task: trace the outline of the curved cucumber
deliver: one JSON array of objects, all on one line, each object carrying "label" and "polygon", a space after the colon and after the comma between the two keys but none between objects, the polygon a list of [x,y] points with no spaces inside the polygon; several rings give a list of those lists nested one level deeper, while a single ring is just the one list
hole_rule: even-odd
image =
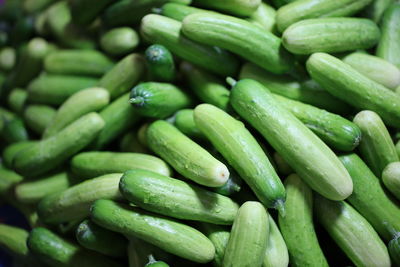
[{"label": "curved cucumber", "polygon": [[100,39],[100,45],[102,49],[107,53],[113,55],[125,55],[131,52],[138,46],[139,42],[139,37],[135,30],[129,27],[118,27],[120,28],[115,28],[108,31],[103,34]]},{"label": "curved cucumber", "polygon": [[155,44],[148,47],[145,52],[145,56],[148,69],[151,77],[157,81],[166,82],[170,82],[174,80],[176,74],[175,69],[175,65],[172,54],[167,48],[162,45]]},{"label": "curved cucumber", "polygon": [[198,5],[209,9],[213,9],[234,15],[239,16],[249,16],[255,12],[262,1],[260,0],[204,0],[194,0],[194,5]]},{"label": "curved cucumber", "polygon": [[205,139],[205,135],[200,131],[194,121],[194,110],[192,109],[182,109],[175,113],[174,118],[174,125],[183,133],[189,137],[192,138],[200,140],[204,140]]},{"label": "curved cucumber", "polygon": [[399,200],[400,200],[400,162],[394,162],[389,164],[388,164],[383,171],[382,176],[382,180],[387,189]]},{"label": "curved cucumber", "polygon": [[289,255],[288,250],[286,244],[278,227],[272,217],[269,214],[269,229],[270,229],[268,237],[266,253],[263,262],[262,267],[287,267],[289,263]]},{"label": "curved cucumber", "polygon": [[19,88],[14,88],[9,94],[7,100],[8,105],[12,111],[18,114],[21,114],[23,111],[24,110],[27,98],[27,91],[23,89]]},{"label": "curved cucumber", "polygon": [[9,168],[13,168],[13,161],[15,156],[24,149],[35,143],[37,141],[22,141],[24,142],[20,142],[14,143],[4,148],[2,156],[2,164],[3,162],[5,166]]},{"label": "curved cucumber", "polygon": [[2,166],[0,168],[0,196],[3,196],[9,192],[10,192],[12,188],[20,182],[23,181],[24,178],[13,171]]},{"label": "curved cucumber", "polygon": [[28,238],[29,233],[24,229],[17,227],[9,225],[4,224],[0,224],[0,247],[8,252],[14,256],[21,258],[28,255],[28,248],[26,242]]},{"label": "curved cucumber", "polygon": [[394,264],[400,265],[400,237],[398,234],[394,239],[389,242],[388,247],[389,252]]},{"label": "curved cucumber", "polygon": [[29,128],[33,131],[39,135],[42,135],[45,130],[51,123],[53,119],[57,112],[53,107],[45,105],[28,105],[25,109],[23,116],[24,120]]}]

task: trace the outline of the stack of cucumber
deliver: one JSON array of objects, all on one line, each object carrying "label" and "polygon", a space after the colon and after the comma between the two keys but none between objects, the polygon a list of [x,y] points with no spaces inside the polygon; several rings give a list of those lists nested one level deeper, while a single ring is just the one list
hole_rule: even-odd
[{"label": "stack of cucumber", "polygon": [[400,266],[400,1],[395,0],[70,0],[9,0],[0,6],[0,196],[4,205],[10,205],[23,214],[31,227],[27,229],[0,223],[0,248],[10,254],[15,266],[113,267],[118,266],[142,267],[189,266],[241,267],[314,267],[334,266],[381,267]]}]

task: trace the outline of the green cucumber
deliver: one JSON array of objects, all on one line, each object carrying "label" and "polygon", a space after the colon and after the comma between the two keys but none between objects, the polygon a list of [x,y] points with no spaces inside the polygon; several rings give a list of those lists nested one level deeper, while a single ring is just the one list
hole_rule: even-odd
[{"label": "green cucumber", "polygon": [[263,204],[269,207],[280,209],[284,202],[285,198],[285,190],[279,178],[270,162],[264,152],[255,139],[245,127],[243,123],[235,119],[223,111],[209,104],[201,104],[194,109],[194,119],[197,126],[229,163],[239,174],[250,187]]},{"label": "green cucumber", "polygon": [[166,47],[162,45],[155,44],[148,47],[145,52],[145,56],[148,69],[151,78],[156,81],[165,82],[170,82],[174,80],[176,74],[175,71],[175,66],[172,54]]},{"label": "green cucumber", "polygon": [[167,261],[173,260],[172,255],[157,247],[144,241],[129,235],[129,242],[127,250],[128,253],[129,267],[133,267],[144,266],[149,262],[149,259],[159,259]]},{"label": "green cucumber", "polygon": [[28,237],[29,233],[24,229],[17,227],[9,225],[4,224],[0,224],[0,247],[8,252],[14,256],[22,258],[28,255],[28,248],[26,244]]},{"label": "green cucumber", "polygon": [[141,169],[151,171],[162,175],[169,176],[173,173],[172,172],[168,165],[162,160],[154,156],[146,154],[136,153],[106,152],[95,151],[91,152],[84,152],[74,156],[71,161],[71,168],[74,174],[81,178],[91,178],[110,173],[123,173],[126,171],[133,169]]},{"label": "green cucumber", "polygon": [[113,63],[110,59],[100,52],[95,50],[57,50],[47,55],[44,61],[44,68],[46,72],[54,74],[69,75],[73,75],[94,76],[96,77],[101,76],[108,71],[113,67]]},{"label": "green cucumber", "polygon": [[7,72],[13,69],[15,65],[16,61],[16,52],[14,48],[10,47],[5,47],[0,50],[0,70]]},{"label": "green cucumber", "polygon": [[399,159],[400,157],[400,139],[398,142],[397,140],[396,147],[396,151],[398,155]]},{"label": "green cucumber", "polygon": [[42,75],[34,79],[28,86],[28,101],[29,103],[53,105],[57,106],[62,104],[66,99],[75,93],[81,90],[89,87],[93,87],[96,83],[97,79],[90,77],[84,77],[64,75],[55,75],[45,74],[47,75]]},{"label": "green cucumber", "polygon": [[108,200],[97,200],[91,208],[91,219],[97,224],[112,231],[119,232],[127,236],[132,236],[137,237],[170,253],[194,262],[205,263],[211,261],[214,257],[215,249],[210,240],[201,233],[195,229],[186,225],[169,218],[149,213],[142,210]]},{"label": "green cucumber", "polygon": [[41,136],[45,130],[51,123],[53,119],[57,112],[53,107],[45,105],[28,105],[25,109],[23,115],[24,120],[29,128],[37,134]]},{"label": "green cucumber", "polygon": [[155,262],[151,262],[145,265],[145,267],[169,267],[169,265],[162,261],[153,261]]},{"label": "green cucumber", "polygon": [[378,178],[380,178],[383,170],[389,163],[399,161],[396,149],[391,137],[385,125],[379,116],[379,115],[372,111],[365,110],[356,114],[353,121],[361,129],[362,137],[359,148],[360,154],[369,167]]},{"label": "green cucumber", "polygon": [[265,256],[263,262],[262,267],[287,267],[289,263],[289,257],[288,250],[286,244],[278,227],[272,217],[269,214],[269,229],[270,229],[267,243],[267,247]]},{"label": "green cucumber", "polygon": [[58,108],[57,112],[52,119],[50,123],[46,128],[43,134],[43,138],[47,138],[52,136],[56,134],[80,117],[88,113],[98,111],[105,107],[109,103],[110,97],[108,91],[103,88],[98,88],[90,88],[79,91],[71,96]]},{"label": "green cucumber", "polygon": [[0,195],[3,196],[9,192],[14,186],[21,182],[24,178],[13,171],[2,166],[0,168]]},{"label": "green cucumber", "polygon": [[[191,185],[183,181],[165,176],[149,171],[136,169],[125,172],[121,179],[119,186],[120,191],[124,198],[143,209],[167,216],[173,217],[178,219],[199,221],[227,225],[232,224],[238,209],[238,205],[228,197],[209,191],[194,185]],[[151,191],[152,195],[148,196]]]},{"label": "green cucumber", "polygon": [[126,249],[128,242],[126,238],[119,234],[106,229],[99,226],[95,224],[89,220],[85,220],[80,223],[76,230],[76,238],[79,244],[87,249],[95,251],[108,256],[115,257],[124,257],[126,254]]},{"label": "green cucumber", "polygon": [[221,76],[225,76],[234,75],[237,71],[239,63],[237,59],[228,52],[212,46],[203,45],[186,38],[185,36],[181,34],[182,23],[163,16],[153,14],[149,14],[144,17],[141,24],[141,31],[144,38],[149,42],[163,45],[174,54],[183,59]]},{"label": "green cucumber", "polygon": [[236,112],[240,115],[262,134],[271,145],[311,188],[324,196],[333,200],[341,200],[347,198],[352,192],[352,181],[350,176],[342,164],[337,158],[335,154],[310,130],[306,126],[279,103],[268,89],[256,81],[248,79],[237,81],[231,92],[230,102]]},{"label": "green cucumber", "polygon": [[318,196],[314,200],[316,214],[319,221],[337,244],[351,260],[356,266],[385,266],[390,267],[391,263],[387,248],[374,229],[362,215],[360,214],[352,207],[344,201],[337,202],[328,200],[322,197]]},{"label": "green cucumber", "polygon": [[12,111],[18,114],[20,114],[23,112],[25,105],[27,97],[27,93],[26,90],[20,88],[16,88],[12,90],[8,96],[8,105]]},{"label": "green cucumber", "polygon": [[184,5],[172,2],[166,2],[159,10],[155,10],[161,15],[174,19],[178,21],[182,21],[185,17],[191,14],[203,12],[210,13],[216,13],[210,10],[204,9],[203,9],[191,6]]},{"label": "green cucumber", "polygon": [[339,157],[351,176],[354,184],[353,194],[347,199],[350,204],[368,220],[374,228],[385,241],[390,241],[397,232],[400,232],[400,207],[384,189],[379,180],[369,169],[365,163],[355,154],[347,154]]},{"label": "green cucumber", "polygon": [[14,167],[17,172],[24,175],[34,176],[42,174],[54,168],[85,147],[94,139],[104,126],[104,120],[96,113],[89,113],[74,122],[52,137],[33,144],[16,155],[13,162]]},{"label": "green cucumber", "polygon": [[140,114],[147,117],[162,119],[170,116],[180,109],[189,107],[192,102],[191,98],[184,91],[172,84],[168,83],[150,82],[140,83],[131,90],[129,102],[138,112]]},{"label": "green cucumber", "polygon": [[365,15],[374,21],[374,22],[379,23],[385,11],[394,1],[395,0],[375,0],[370,3],[364,11],[365,11]]},{"label": "green cucumber", "polygon": [[274,152],[273,157],[274,163],[275,161],[277,171],[281,174],[285,176],[289,175],[295,172],[293,170],[290,166],[279,154],[280,153]]},{"label": "green cucumber", "polygon": [[96,3],[94,6],[92,1],[88,0],[68,0],[69,6],[71,13],[71,19],[74,24],[85,26],[90,25],[106,8],[114,2],[113,0],[104,0],[96,1]]},{"label": "green cucumber", "polygon": [[400,95],[371,80],[360,73],[349,65],[334,57],[325,53],[314,53],[308,60],[306,64],[308,71],[313,79],[326,89],[330,93],[338,98],[359,109],[365,109],[375,111],[388,125],[396,127],[400,124]]},{"label": "green cucumber", "polygon": [[102,49],[107,53],[111,55],[116,55],[118,56],[125,55],[131,52],[138,46],[139,42],[139,37],[135,30],[129,27],[118,27],[120,28],[115,28],[108,31],[103,34],[100,39],[100,45]]},{"label": "green cucumber", "polygon": [[114,174],[108,174],[91,179],[75,185],[59,193],[56,193],[46,197],[39,202],[37,211],[40,218],[43,222],[52,224],[66,222],[73,220],[83,219],[89,215],[89,209],[93,202],[98,199],[113,199],[117,200],[122,199],[118,189],[118,184],[122,174],[116,173]]},{"label": "green cucumber", "polygon": [[251,201],[246,201],[239,209],[233,224],[230,236],[226,248],[223,260],[222,266],[226,267],[231,266],[261,266],[265,255],[269,232],[269,225],[268,214],[263,205],[259,202]]},{"label": "green cucumber", "polygon": [[2,153],[2,164],[3,162],[5,166],[9,168],[13,168],[13,163],[12,165],[15,156],[24,149],[30,146],[36,142],[34,141],[22,141],[24,142],[20,142],[14,143],[4,148],[3,152]]},{"label": "green cucumber", "polygon": [[241,56],[250,61],[271,72],[279,74],[287,72],[292,68],[292,59],[289,53],[283,50],[282,51],[281,40],[274,35],[247,21],[237,18],[225,15],[215,14],[207,14],[200,13],[187,16],[183,21],[182,26],[183,33],[189,38],[195,41],[209,45],[217,46],[230,51]]},{"label": "green cucumber", "polygon": [[226,247],[229,240],[230,234],[230,232],[223,227],[218,225],[212,224],[203,223],[199,226],[202,231],[208,238],[213,244],[215,248],[215,256],[213,260],[213,265],[216,267],[221,267],[222,265]]},{"label": "green cucumber", "polygon": [[387,189],[399,200],[400,200],[400,162],[394,162],[389,164],[388,164],[385,168],[382,173],[382,180]]},{"label": "green cucumber", "polygon": [[140,143],[138,139],[137,132],[130,132],[132,131],[125,133],[121,140],[119,144],[119,150],[122,152],[127,152],[140,153],[149,154],[149,152],[147,148]]},{"label": "green cucumber", "polygon": [[276,30],[276,10],[271,6],[264,2],[261,2],[259,6],[255,12],[253,12],[247,20],[252,23],[258,25],[263,29],[274,33]]},{"label": "green cucumber", "polygon": [[224,185],[227,181],[229,177],[229,171],[225,165],[213,157],[210,153],[187,137],[169,123],[161,120],[159,120],[150,124],[146,132],[147,143],[151,150],[157,154],[167,162],[179,173],[189,179],[199,184],[211,187],[218,187]]},{"label": "green cucumber", "polygon": [[261,3],[261,0],[235,0],[231,1],[227,0],[194,0],[192,4],[204,7],[208,9],[213,9],[227,13],[237,16],[241,16],[244,17],[249,16],[255,12]]},{"label": "green cucumber", "polygon": [[24,11],[28,13],[28,14],[39,13],[37,12],[42,11],[45,9],[54,2],[56,1],[54,0],[27,0],[23,2],[22,6]]},{"label": "green cucumber", "polygon": [[25,127],[23,120],[19,118],[15,118],[11,120],[2,122],[4,123],[3,129],[1,131],[1,136],[5,141],[5,142],[9,144],[17,142],[25,141],[29,139],[28,133]]},{"label": "green cucumber", "polygon": [[287,196],[285,207],[286,212],[285,216],[279,215],[279,226],[289,252],[290,258],[290,263],[296,266],[313,266],[317,267],[324,266],[329,266],[321,249],[315,231],[313,221],[313,192],[300,178],[297,174],[291,174],[285,181]]},{"label": "green cucumber", "polygon": [[174,118],[174,124],[176,128],[189,137],[192,138],[199,140],[203,140],[206,138],[204,134],[199,130],[194,121],[193,113],[194,113],[193,109],[182,109],[175,113]]},{"label": "green cucumber", "polygon": [[361,18],[318,18],[316,19],[309,19],[300,21],[293,24],[284,31],[282,37],[282,43],[285,48],[294,54],[307,55],[317,52],[335,53],[355,50],[360,49],[370,49],[378,43],[380,36],[380,31],[377,25],[370,20]]},{"label": "green cucumber", "polygon": [[389,242],[388,247],[389,252],[393,262],[393,264],[399,265],[400,263],[400,236],[398,233],[394,239]]}]

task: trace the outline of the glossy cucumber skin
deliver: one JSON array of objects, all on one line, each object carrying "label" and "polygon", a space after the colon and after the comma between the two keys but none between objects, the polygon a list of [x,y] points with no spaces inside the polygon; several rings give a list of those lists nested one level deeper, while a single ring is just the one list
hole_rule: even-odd
[{"label": "glossy cucumber skin", "polygon": [[213,9],[234,15],[244,17],[249,16],[256,11],[258,7],[261,3],[261,0],[235,0],[231,1],[227,0],[193,0],[194,4],[205,7],[209,9]]},{"label": "glossy cucumber skin", "polygon": [[334,53],[362,49],[367,49],[372,47],[379,42],[380,35],[380,31],[377,25],[370,20],[359,18],[320,18],[316,19],[311,19],[303,20],[293,24],[284,31],[282,37],[282,42],[284,47],[291,52],[295,54],[306,55],[318,52]]},{"label": "glossy cucumber skin", "polygon": [[17,172],[23,175],[33,176],[42,174],[54,168],[85,147],[96,137],[104,126],[104,120],[96,113],[89,113],[76,121],[51,138],[40,141],[23,150],[23,153],[19,153],[14,157],[13,166]]},{"label": "glossy cucumber skin", "polygon": [[75,185],[61,192],[49,196],[41,200],[38,205],[38,212],[40,219],[47,223],[59,223],[86,218],[89,213],[89,209],[93,202],[98,199],[113,199],[117,200],[122,199],[118,189],[118,185],[122,174],[117,173],[100,176]]},{"label": "glossy cucumber skin", "polygon": [[17,227],[5,224],[0,224],[0,247],[14,256],[22,258],[28,255],[28,248],[26,244],[28,237],[29,233],[24,229]]},{"label": "glossy cucumber skin", "polygon": [[145,52],[145,56],[148,69],[150,73],[151,77],[157,81],[166,82],[170,82],[174,80],[176,74],[175,69],[175,65],[173,57],[171,53],[165,46],[155,44],[148,47]]},{"label": "glossy cucumber skin", "polygon": [[139,42],[139,37],[136,31],[129,27],[118,27],[120,28],[115,28],[108,31],[101,36],[100,41],[100,45],[102,49],[107,53],[113,55],[125,55],[131,52],[138,46]]},{"label": "glossy cucumber skin", "polygon": [[177,111],[183,108],[188,108],[191,104],[191,98],[182,90],[174,85],[169,83],[149,82],[144,82],[134,87],[131,91],[129,100],[132,106],[142,115],[148,117],[162,119],[170,116]]},{"label": "glossy cucumber skin", "polygon": [[176,3],[170,2],[165,3],[160,9],[160,14],[167,17],[174,19],[178,21],[182,21],[185,17],[191,14],[203,12],[210,13],[216,13],[210,10],[204,9],[203,9],[191,6],[188,6]]},{"label": "glossy cucumber skin", "polygon": [[241,116],[260,132],[271,145],[306,182],[310,187],[319,193],[333,200],[341,200],[346,198],[352,193],[352,181],[349,174],[333,152],[310,130],[299,120],[282,106],[276,100],[266,87],[255,81],[247,78],[236,83],[231,92],[230,100],[233,107]]},{"label": "glossy cucumber skin", "polygon": [[207,70],[224,77],[235,75],[239,64],[237,59],[232,55],[226,51],[192,41],[181,34],[182,23],[166,17],[158,15],[151,14],[145,16],[142,21],[141,27],[142,35],[148,42],[160,44],[164,46],[174,54],[181,58]]},{"label": "glossy cucumber skin", "polygon": [[270,229],[267,243],[267,247],[265,255],[263,262],[262,267],[287,267],[289,263],[289,256],[288,249],[286,245],[285,241],[280,231],[273,218],[269,215],[268,220],[269,218],[269,229]]},{"label": "glossy cucumber skin", "polygon": [[23,110],[24,109],[27,97],[27,91],[21,88],[14,88],[9,94],[7,100],[8,105],[12,111],[18,114],[22,114]]},{"label": "glossy cucumber skin", "polygon": [[220,109],[209,104],[201,104],[194,109],[194,119],[197,126],[229,163],[247,183],[262,203],[268,207],[279,208],[283,203],[285,199],[285,189],[274,169],[264,152],[255,139],[245,127],[243,123],[235,119]]},{"label": "glossy cucumber skin", "polygon": [[396,236],[394,239],[389,242],[388,247],[389,252],[393,262],[393,264],[400,264],[400,240],[399,236]]},{"label": "glossy cucumber skin", "polygon": [[400,163],[398,162],[395,162],[388,164],[385,168],[382,173],[382,180],[387,189],[399,200],[400,200]]},{"label": "glossy cucumber skin", "polygon": [[53,107],[45,105],[29,105],[25,108],[23,116],[24,120],[29,128],[37,134],[42,135],[46,128],[49,126],[57,112]]},{"label": "glossy cucumber skin", "polygon": [[381,116],[384,121],[390,126],[398,127],[400,120],[400,95],[369,79],[347,64],[336,58],[325,53],[314,53],[308,60],[306,64],[309,73],[313,79],[324,87],[328,92],[351,105],[359,109],[365,109],[374,111]]},{"label": "glossy cucumber skin", "polygon": [[391,263],[387,248],[374,229],[362,215],[360,214],[352,207],[344,201],[337,202],[331,201],[319,196],[315,198],[315,209],[317,217],[326,230],[339,246],[352,261],[357,266],[385,266],[390,267]]},{"label": "glossy cucumber skin", "polygon": [[132,236],[137,237],[166,251],[181,257],[195,262],[204,263],[211,261],[214,257],[215,249],[212,243],[201,233],[195,229],[186,225],[169,218],[149,213],[142,210],[108,200],[97,200],[93,205],[91,209],[91,219],[97,224],[112,231],[119,232],[127,236]]},{"label": "glossy cucumber skin", "polygon": [[154,156],[146,154],[138,153],[104,152],[106,151],[94,151],[92,152],[84,152],[74,156],[71,161],[71,168],[74,174],[82,178],[91,178],[110,173],[123,173],[126,171],[133,169],[142,169],[158,173],[162,175],[169,176],[173,173],[168,165],[162,160]]},{"label": "glossy cucumber skin", "polygon": [[[121,179],[119,187],[121,193],[127,200],[144,209],[167,216],[173,217],[178,219],[199,221],[217,224],[228,225],[232,224],[238,209],[238,205],[234,201],[227,197],[204,189],[197,186],[188,184],[183,181],[154,173],[149,171],[136,169],[125,172]],[[148,196],[151,191],[152,195]]]},{"label": "glossy cucumber skin", "polygon": [[175,113],[174,118],[174,125],[183,133],[189,137],[192,138],[200,140],[204,140],[206,138],[204,134],[200,131],[194,121],[194,110],[192,109],[182,109]]},{"label": "glossy cucumber skin", "polygon": [[21,176],[16,173],[12,170],[9,169],[2,166],[0,168],[0,195],[3,196],[9,192],[10,192],[12,188],[20,182],[25,178]]},{"label": "glossy cucumber skin", "polygon": [[80,25],[88,25],[93,22],[96,18],[98,16],[103,12],[105,8],[115,1],[109,0],[104,0],[96,1],[96,6],[89,0],[68,0],[69,5],[71,12],[71,16],[73,23]]},{"label": "glossy cucumber skin", "polygon": [[267,70],[274,73],[281,74],[289,71],[291,67],[292,58],[286,51],[282,50],[281,40],[274,35],[247,21],[233,17],[219,14],[207,14],[200,13],[187,16],[183,21],[182,28],[183,33],[191,39],[198,42],[223,48],[241,56]]},{"label": "glossy cucumber skin", "polygon": [[24,142],[20,142],[14,143],[4,148],[2,155],[2,164],[3,162],[5,166],[9,168],[13,168],[13,164],[12,163],[15,156],[24,149],[35,143],[37,141],[22,141]]},{"label": "glossy cucumber skin", "polygon": [[187,137],[174,127],[167,122],[159,120],[150,124],[146,132],[147,145],[157,154],[174,168],[179,173],[185,177],[198,183],[206,186],[215,187],[219,187],[226,183],[229,177],[229,171],[225,165],[213,157],[210,153]]},{"label": "glossy cucumber skin", "polygon": [[349,154],[338,157],[342,162],[349,172],[353,180],[354,188],[353,194],[348,198],[348,202],[371,223],[374,228],[384,240],[388,242],[392,239],[396,232],[400,232],[400,206],[384,189],[379,180],[369,169],[365,163],[355,154]]}]

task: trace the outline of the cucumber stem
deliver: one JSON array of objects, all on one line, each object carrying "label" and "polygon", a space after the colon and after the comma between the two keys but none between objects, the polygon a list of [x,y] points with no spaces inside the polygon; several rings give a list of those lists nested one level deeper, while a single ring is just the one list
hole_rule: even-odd
[{"label": "cucumber stem", "polygon": [[236,86],[234,85],[238,82],[236,80],[231,77],[227,77],[226,80],[226,81],[231,87]]},{"label": "cucumber stem", "polygon": [[285,217],[286,214],[285,205],[284,206],[285,203],[283,199],[278,199],[275,203],[273,207],[278,210],[278,211],[280,215],[280,216]]},{"label": "cucumber stem", "polygon": [[129,104],[142,105],[144,104],[144,98],[141,96],[135,96],[137,97],[130,98],[129,102],[131,103]]}]

